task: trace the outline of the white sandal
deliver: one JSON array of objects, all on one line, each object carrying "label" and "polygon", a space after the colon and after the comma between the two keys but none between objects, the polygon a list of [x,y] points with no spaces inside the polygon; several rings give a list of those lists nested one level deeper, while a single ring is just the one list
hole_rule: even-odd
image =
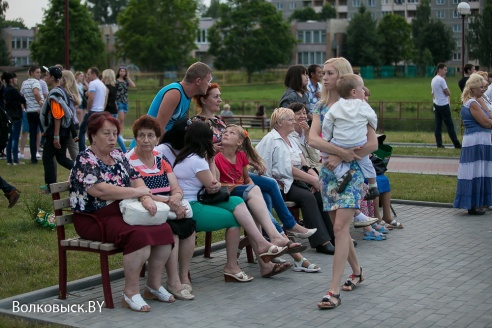
[{"label": "white sandal", "polygon": [[305,272],[309,273],[318,272],[321,270],[316,264],[312,263],[307,267],[304,267],[303,264],[304,262],[309,261],[305,258],[303,258],[299,261],[294,261],[294,263],[293,270],[297,272]]},{"label": "white sandal", "polygon": [[143,297],[146,299],[153,299],[157,300],[161,302],[166,302],[171,303],[175,301],[174,296],[170,293],[162,286],[160,286],[158,290],[154,290],[152,289],[146,285],[146,289],[144,291]]},{"label": "white sandal", "polygon": [[[148,312],[151,310],[150,309],[149,305],[145,302],[140,294],[136,294],[132,297],[131,298],[127,297],[123,292],[122,294],[123,298],[122,299],[122,307],[127,308],[129,308],[134,311],[139,312]],[[145,310],[141,309],[145,306],[149,307],[149,309]]]}]

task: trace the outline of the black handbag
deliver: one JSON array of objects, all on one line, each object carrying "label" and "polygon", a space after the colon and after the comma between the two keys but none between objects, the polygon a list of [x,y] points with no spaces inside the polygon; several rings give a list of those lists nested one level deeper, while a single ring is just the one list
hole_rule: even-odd
[{"label": "black handbag", "polygon": [[209,194],[205,189],[205,187],[203,187],[198,191],[197,196],[197,200],[201,203],[207,205],[211,205],[222,202],[226,202],[228,201],[230,196],[229,187],[225,186],[222,186],[217,193]]},{"label": "black handbag", "polygon": [[373,154],[370,158],[370,160],[371,160],[376,173],[376,175],[383,175],[387,170],[387,168],[384,161],[380,158],[377,156]]}]

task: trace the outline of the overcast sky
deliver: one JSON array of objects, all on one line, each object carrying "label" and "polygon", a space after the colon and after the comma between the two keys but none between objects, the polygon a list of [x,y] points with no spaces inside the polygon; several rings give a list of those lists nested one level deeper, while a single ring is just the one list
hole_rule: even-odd
[{"label": "overcast sky", "polygon": [[[9,7],[6,12],[6,20],[12,20],[18,18],[23,18],[25,25],[29,28],[34,27],[38,23],[42,23],[43,13],[43,9],[47,9],[49,0],[7,0]],[[211,0],[203,0],[202,2],[208,6]],[[64,10],[61,7],[60,10]]]}]

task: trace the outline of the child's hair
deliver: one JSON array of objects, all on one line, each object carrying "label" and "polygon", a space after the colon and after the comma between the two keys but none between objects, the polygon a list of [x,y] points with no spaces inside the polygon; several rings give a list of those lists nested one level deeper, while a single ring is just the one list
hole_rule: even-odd
[{"label": "child's hair", "polygon": [[213,133],[208,124],[201,121],[195,121],[186,129],[185,138],[185,145],[178,155],[175,160],[174,166],[181,162],[186,158],[192,154],[195,154],[199,156],[208,160],[212,158],[215,154],[212,140],[213,136]]},{"label": "child's hair", "polygon": [[340,76],[336,83],[336,88],[338,93],[341,98],[346,98],[344,99],[350,98],[352,90],[356,88],[361,82],[360,78],[361,79],[358,75],[354,74],[345,74]]},{"label": "child's hair", "polygon": [[107,69],[102,72],[102,81],[104,84],[108,84],[112,86],[115,86],[115,72],[111,69]]},{"label": "child's hair", "polygon": [[228,123],[227,128],[235,128],[239,133],[238,135],[240,136],[243,142],[242,145],[237,149],[239,149],[243,150],[250,161],[257,164],[262,164],[263,162],[262,158],[260,156],[256,151],[252,144],[247,131],[244,130],[241,126],[234,124],[229,124]]}]

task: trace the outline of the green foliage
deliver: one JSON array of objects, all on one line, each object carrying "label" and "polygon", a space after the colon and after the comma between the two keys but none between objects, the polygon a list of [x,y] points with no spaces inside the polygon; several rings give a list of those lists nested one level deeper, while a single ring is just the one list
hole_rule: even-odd
[{"label": "green foliage", "polygon": [[122,10],[124,9],[128,2],[128,0],[86,0],[87,5],[95,21],[101,24],[117,24],[117,17]]},{"label": "green foliage", "polygon": [[210,53],[216,57],[215,66],[219,69],[245,69],[248,74],[248,82],[250,82],[252,73],[289,62],[295,41],[291,34],[289,24],[283,20],[282,16],[272,4],[262,0],[228,0],[228,5],[221,6],[220,19],[209,29]]},{"label": "green foliage", "polygon": [[0,40],[0,65],[7,66],[9,66],[11,63],[11,58],[4,40]]},{"label": "green foliage", "polygon": [[362,5],[359,10],[351,20],[347,29],[347,58],[353,66],[366,66],[370,65],[375,66],[379,66],[381,62],[380,57],[380,45],[381,41],[377,32],[376,21],[372,17],[370,12]]},{"label": "green foliage", "polygon": [[[97,24],[92,18],[86,6],[82,5],[79,0],[69,0],[69,17],[70,27],[69,31],[70,45],[70,49],[69,58],[71,67],[77,70],[84,70],[91,66],[99,66],[103,63],[104,47]],[[64,0],[50,0],[49,8],[45,12],[43,19],[43,23],[39,26],[37,35],[34,41],[31,45],[31,55],[34,61],[40,64],[49,66],[58,63],[64,63],[65,55],[65,44],[64,37],[65,33]]]},{"label": "green foliage", "polygon": [[417,9],[416,16],[412,22],[412,33],[415,51],[414,56],[414,61],[420,65],[426,65],[428,58],[423,56],[422,49],[428,49],[432,55],[432,64],[435,65],[440,62],[445,62],[452,58],[452,54],[455,48],[455,43],[451,29],[440,20],[431,18],[431,10],[429,0],[423,0],[421,4]]},{"label": "green foliage", "polygon": [[221,3],[220,5],[220,0],[212,0],[210,1],[210,5],[207,9],[202,16],[203,17],[219,18],[219,14]]},{"label": "green foliage", "polygon": [[118,23],[120,27],[116,34],[118,41],[117,47],[120,55],[130,59],[143,70],[150,70],[161,71],[172,67],[187,66],[191,60],[189,53],[196,48],[195,43],[198,20],[196,16],[197,0],[130,0],[127,7],[118,17]]},{"label": "green foliage", "polygon": [[323,20],[322,21],[333,18],[336,18],[336,9],[329,4],[325,4],[322,8],[320,13],[318,14],[319,18],[319,20]]},{"label": "green foliage", "polygon": [[318,20],[319,18],[318,14],[315,11],[312,7],[305,7],[301,9],[296,9],[292,14],[289,19],[290,21],[294,20],[303,21],[314,20]]},{"label": "green foliage", "polygon": [[492,49],[492,36],[490,32],[492,28],[492,0],[486,0],[484,9],[481,14],[474,16],[469,25],[469,30],[467,40],[468,48],[475,58],[477,58],[482,66],[491,67],[492,65],[492,52],[489,50]]},{"label": "green foliage", "polygon": [[396,64],[402,60],[407,61],[411,59],[413,51],[413,45],[411,39],[411,27],[401,15],[389,14],[383,17],[380,21],[377,28],[381,41],[380,51],[383,65],[387,65]]},{"label": "green foliage", "polygon": [[17,19],[9,20],[5,20],[3,24],[3,27],[14,27],[22,29],[28,29],[28,28],[25,24],[23,19],[21,18],[15,18]]}]

